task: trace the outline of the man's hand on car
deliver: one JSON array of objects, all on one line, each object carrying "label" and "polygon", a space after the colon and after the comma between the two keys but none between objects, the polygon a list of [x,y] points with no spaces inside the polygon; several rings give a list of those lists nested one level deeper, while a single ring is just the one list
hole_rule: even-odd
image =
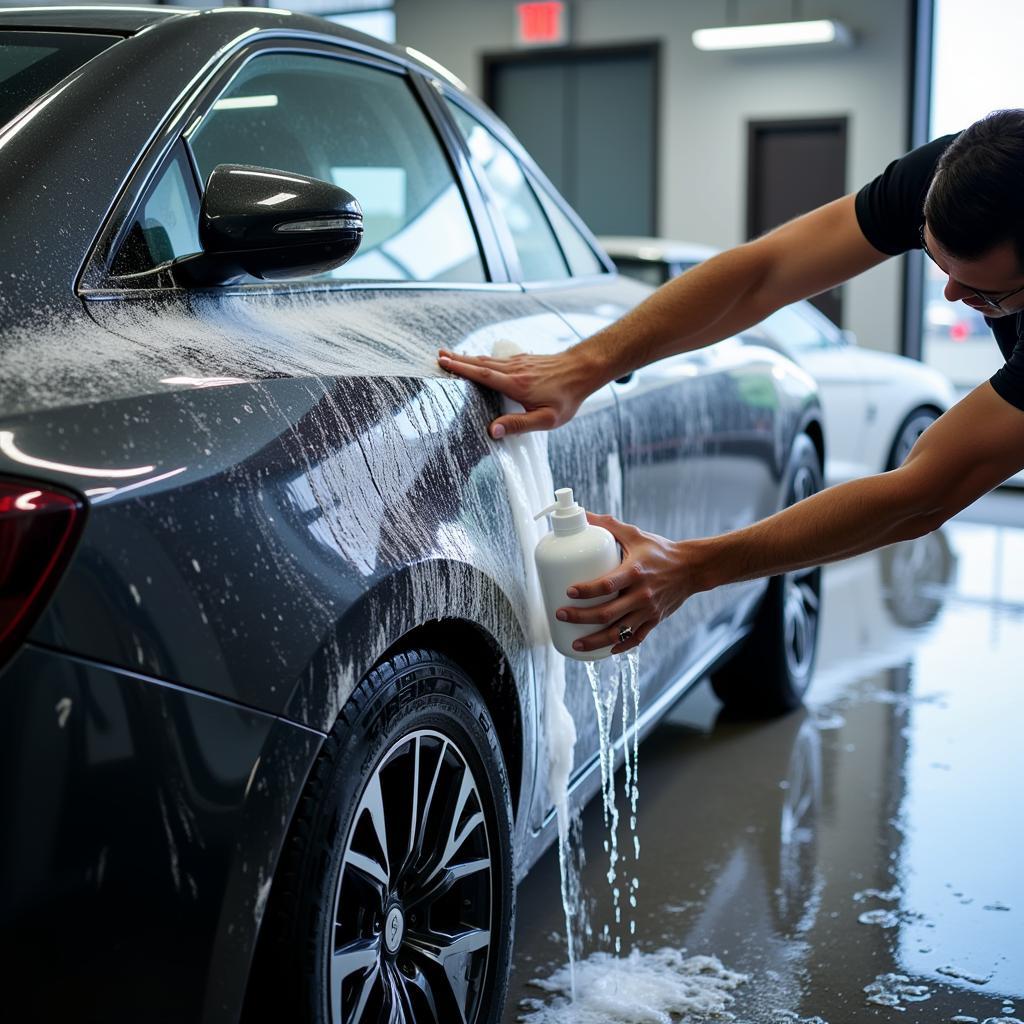
[{"label": "man's hand on car", "polygon": [[525,412],[505,414],[495,419],[490,426],[490,435],[496,439],[535,430],[551,430],[569,421],[587,396],[604,382],[598,379],[595,370],[574,350],[552,355],[519,354],[506,358],[467,355],[441,349],[437,360],[442,369],[499,392],[524,407]]},{"label": "man's hand on car", "polygon": [[[559,609],[556,614],[560,620],[605,627],[573,643],[576,650],[589,651],[612,645],[612,654],[619,654],[638,646],[657,624],[677,610],[697,590],[686,570],[687,542],[674,542],[620,521],[611,516],[587,512],[588,521],[611,532],[623,550],[623,560],[615,571],[598,579],[577,584],[569,589],[567,597],[587,599],[606,596],[619,591],[613,600],[588,608],[569,606]],[[620,641],[620,630],[628,627],[633,633],[625,642]]]}]

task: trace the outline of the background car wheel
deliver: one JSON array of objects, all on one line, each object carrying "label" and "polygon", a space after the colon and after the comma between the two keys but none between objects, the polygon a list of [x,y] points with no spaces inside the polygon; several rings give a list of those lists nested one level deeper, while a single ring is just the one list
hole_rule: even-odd
[{"label": "background car wheel", "polygon": [[895,469],[902,465],[920,436],[940,415],[939,411],[933,408],[921,407],[912,411],[904,420],[896,434],[887,464],[885,468],[889,470]]},{"label": "background car wheel", "polygon": [[[712,688],[729,712],[748,717],[766,717],[783,713],[799,706],[812,677],[818,635],[821,570],[815,567],[771,578],[750,635],[736,654],[711,676]],[[786,505],[791,505],[822,489],[822,469],[817,450],[805,434],[795,440],[789,463]]]},{"label": "background car wheel", "polygon": [[417,1022],[495,1024],[500,1018],[506,994],[514,920],[510,790],[493,722],[473,683],[459,667],[435,652],[418,650],[399,655],[373,670],[353,694],[323,748],[304,791],[271,893],[246,1019],[341,1024]]}]

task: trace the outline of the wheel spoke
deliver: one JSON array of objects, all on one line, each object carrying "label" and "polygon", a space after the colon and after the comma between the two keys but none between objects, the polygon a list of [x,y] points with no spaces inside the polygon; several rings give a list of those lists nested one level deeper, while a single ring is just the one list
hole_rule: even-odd
[{"label": "wheel spoke", "polygon": [[380,940],[376,938],[355,941],[334,952],[331,962],[331,974],[332,986],[339,991],[341,986],[356,971],[367,972],[376,966],[380,957]]},{"label": "wheel spoke", "polygon": [[446,868],[471,833],[484,822],[484,816],[481,810],[472,814],[460,831],[458,827],[469,798],[477,794],[475,783],[468,769],[464,769],[459,792],[450,820],[445,847],[439,860],[425,881],[429,882],[440,872]]},{"label": "wheel spoke", "polygon": [[386,869],[371,858],[351,850],[345,858],[343,868],[351,868],[363,875],[376,885],[382,897],[389,884],[389,877]]},{"label": "wheel spoke", "polygon": [[438,876],[432,876],[432,883],[429,887],[415,895],[408,903],[409,908],[432,903],[449,891],[456,883],[473,874],[491,868],[490,860],[486,858],[481,858],[448,867]]},{"label": "wheel spoke", "polygon": [[817,612],[819,605],[819,599],[818,595],[810,585],[802,582],[798,587],[800,593],[804,604],[811,612]]},{"label": "wheel spoke", "polygon": [[416,736],[413,754],[413,775],[411,809],[411,816],[406,854],[407,861],[412,857],[416,844],[416,838],[418,829],[419,790],[420,768],[420,737]]},{"label": "wheel spoke", "polygon": [[489,932],[484,929],[470,929],[455,935],[447,935],[431,932],[407,933],[405,941],[408,947],[442,968],[442,972],[452,999],[460,1014],[461,1021],[465,1024],[469,999],[469,988],[467,976],[467,964],[472,955],[487,948],[491,942]]},{"label": "wheel spoke", "polygon": [[398,976],[400,991],[407,1017],[411,1022],[416,1020],[412,997],[413,992],[417,992],[419,996],[418,1002],[424,1003],[434,1024],[441,1024],[441,1017],[439,1013],[433,991],[428,978],[418,966],[410,960],[407,971],[400,971]]},{"label": "wheel spoke", "polygon": [[407,1018],[400,993],[400,985],[394,967],[389,964],[385,964],[382,970],[382,978],[384,994],[384,1007],[386,1016],[382,1019],[388,1024],[406,1024],[407,1019],[411,1022],[413,1018]]},{"label": "wheel spoke", "polygon": [[380,777],[380,773],[376,772],[368,784],[362,800],[361,810],[365,810],[369,813],[376,837],[382,851],[386,885],[389,881],[390,873],[386,818]]},{"label": "wheel spoke", "polygon": [[357,952],[348,947],[352,955],[351,959],[344,949],[332,958],[331,971],[333,1019],[335,1024],[362,1024],[363,1014],[372,991],[380,976],[380,967],[379,956],[375,953],[368,973],[361,981],[361,987],[351,1014],[343,1021],[341,1016],[343,1011],[343,982],[361,969],[361,963],[356,964]]},{"label": "wheel spoke", "polygon": [[419,820],[417,833],[414,844],[414,858],[418,858],[422,853],[425,834],[438,782],[448,745],[447,741],[443,742],[430,785]]}]

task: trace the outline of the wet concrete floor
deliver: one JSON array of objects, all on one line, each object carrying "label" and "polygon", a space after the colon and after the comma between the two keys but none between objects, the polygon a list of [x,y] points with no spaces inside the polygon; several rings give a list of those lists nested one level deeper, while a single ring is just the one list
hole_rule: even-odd
[{"label": "wet concrete floor", "polygon": [[[640,747],[639,864],[623,867],[640,878],[635,941],[642,950],[670,947],[718,957],[728,967],[749,975],[730,1010],[748,1024],[976,1021],[1024,1019],[1024,823],[1021,794],[1024,767],[1024,495],[999,495],[947,525],[940,534],[826,569],[818,670],[804,710],[766,723],[725,722],[706,682],[691,691]],[[520,888],[515,961],[505,1024],[518,1020],[520,1000],[544,995],[528,982],[548,975],[566,959],[555,855],[550,850]],[[582,817],[587,865],[582,876],[594,934],[584,953],[603,948],[598,937],[612,914],[599,798]],[[622,925],[623,952],[631,947],[627,926]],[[620,850],[628,833],[620,824]]]}]

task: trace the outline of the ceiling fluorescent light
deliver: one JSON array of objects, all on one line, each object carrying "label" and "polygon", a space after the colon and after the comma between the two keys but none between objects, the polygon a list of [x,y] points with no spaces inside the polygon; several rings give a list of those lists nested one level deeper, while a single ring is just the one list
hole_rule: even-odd
[{"label": "ceiling fluorescent light", "polygon": [[843,24],[834,20],[815,20],[791,22],[720,27],[696,30],[692,35],[693,44],[697,49],[706,51],[743,50],[773,47],[829,47],[849,45],[852,41],[850,32]]}]

